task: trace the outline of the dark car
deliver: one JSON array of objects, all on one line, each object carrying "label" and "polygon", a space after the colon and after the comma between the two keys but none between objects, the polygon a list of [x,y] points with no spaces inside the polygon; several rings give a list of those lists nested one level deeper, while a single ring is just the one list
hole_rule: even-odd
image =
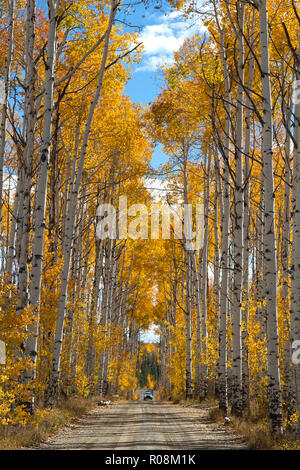
[{"label": "dark car", "polygon": [[144,394],[144,400],[153,400],[153,393],[150,391],[146,391]]}]

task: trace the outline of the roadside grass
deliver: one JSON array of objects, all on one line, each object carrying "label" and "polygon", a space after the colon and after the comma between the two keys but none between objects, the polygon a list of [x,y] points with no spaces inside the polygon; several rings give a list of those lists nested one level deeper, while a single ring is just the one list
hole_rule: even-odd
[{"label": "roadside grass", "polygon": [[217,406],[217,400],[213,397],[208,397],[200,401],[196,399],[182,399],[174,400],[173,403],[178,404],[185,407],[190,407],[204,409],[211,408]]},{"label": "roadside grass", "polygon": [[[247,443],[249,450],[300,450],[300,438],[293,435],[292,433],[285,429],[283,437],[274,438],[270,433],[268,417],[266,408],[257,406],[257,404],[252,407],[251,413],[241,418],[236,417],[229,414],[230,422],[227,427],[243,438]],[[215,405],[209,412],[209,418],[215,422],[220,424],[224,424],[225,414]]]},{"label": "roadside grass", "polygon": [[84,416],[89,411],[97,405],[97,397],[86,399],[79,397],[73,397],[66,400],[61,400],[53,410],[49,410],[36,424],[28,424],[24,426],[18,425],[12,425],[0,426],[0,450],[16,450],[28,447],[36,446],[46,440],[51,436],[56,434],[60,428],[74,423]]}]

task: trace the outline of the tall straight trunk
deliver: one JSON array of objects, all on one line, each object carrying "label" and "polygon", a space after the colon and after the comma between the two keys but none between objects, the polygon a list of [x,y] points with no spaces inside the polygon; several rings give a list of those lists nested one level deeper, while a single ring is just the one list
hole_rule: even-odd
[{"label": "tall straight trunk", "polygon": [[6,140],[7,111],[8,106],[10,73],[13,50],[14,36],[14,22],[15,4],[15,0],[8,0],[9,17],[8,40],[7,55],[5,64],[4,79],[4,96],[1,104],[2,104],[1,126],[0,129],[0,231],[1,229],[2,216],[3,194],[3,177],[4,159]]},{"label": "tall straight trunk", "polygon": [[113,357],[113,346],[111,342],[111,332],[113,328],[114,324],[114,320],[113,316],[114,306],[116,291],[117,267],[118,263],[116,257],[116,240],[113,240],[112,245],[111,255],[111,259],[109,263],[109,287],[110,285],[108,300],[108,318],[109,320],[108,325],[109,327],[107,335],[109,346],[106,351],[107,353],[105,357],[106,359],[104,369],[104,376],[103,383],[104,395],[107,395],[110,391],[111,382],[108,379],[109,372],[110,362]]},{"label": "tall straight trunk", "polygon": [[101,240],[96,240],[95,255],[95,267],[93,288],[93,292],[90,309],[89,326],[89,337],[88,344],[87,359],[86,374],[90,381],[92,390],[92,383],[95,367],[95,350],[94,346],[95,332],[97,312],[97,308],[99,295],[99,291],[100,281],[102,273],[103,255],[103,250],[101,250]]},{"label": "tall straight trunk", "polygon": [[99,396],[103,396],[103,389],[104,371],[104,367],[106,351],[106,336],[107,316],[107,312],[106,303],[108,287],[107,282],[103,281],[104,285],[103,289],[101,305],[101,312],[100,327],[104,337],[102,348],[100,352],[99,358],[98,381],[97,387]]},{"label": "tall straight trunk", "polygon": [[208,339],[207,326],[207,273],[208,269],[207,265],[208,261],[209,231],[209,185],[210,175],[211,155],[210,151],[209,154],[205,159],[205,168],[204,172],[206,176],[204,182],[204,235],[202,255],[201,266],[201,303],[202,321],[201,323],[202,331],[201,335],[202,339],[202,359],[200,377],[201,375],[201,380],[200,395],[201,399],[205,399],[208,391],[208,377],[207,354],[207,343]]},{"label": "tall straight trunk", "polygon": [[[185,247],[184,251],[185,255],[186,299],[185,309],[186,331],[186,391],[185,389],[186,398],[192,398],[193,391],[192,384],[192,319],[191,278],[192,267],[191,262],[191,235],[189,229],[185,235],[184,239]],[[183,190],[184,202],[186,209],[188,206],[189,199],[188,196],[188,189],[187,166],[188,151],[184,142],[183,147]]]},{"label": "tall straight trunk", "polygon": [[[294,152],[293,179],[293,195],[292,199],[293,203],[293,223],[292,268],[292,282],[291,305],[291,344],[295,346],[294,342],[300,340],[300,100],[295,105],[295,122],[294,137],[295,141]],[[295,395],[296,405],[298,412],[298,422],[296,427],[296,431],[300,432],[300,366],[299,365],[294,365],[295,383]],[[296,64],[296,79],[300,81],[300,42]]]},{"label": "tall straight trunk", "polygon": [[[107,239],[102,243],[102,249],[104,260],[104,267],[102,271],[103,290],[102,294],[101,303],[101,307],[100,330],[103,334],[103,343],[99,358],[98,381],[98,394],[103,397],[104,393],[105,367],[106,362],[107,348],[107,326],[109,321],[108,308],[108,301],[110,285],[108,276],[111,257],[111,240]],[[106,203],[110,201],[110,191],[112,190],[111,183],[111,176],[112,172],[110,170],[109,179],[107,186],[107,193],[104,194],[103,199]]]},{"label": "tall straight trunk", "polygon": [[200,280],[198,270],[196,254],[194,251],[192,254],[192,260],[193,270],[195,274],[195,280],[196,286],[195,293],[196,297],[195,301],[196,305],[196,348],[195,367],[194,394],[195,398],[200,398],[201,378],[201,354],[202,350],[201,345],[202,345],[201,318],[201,293]]},{"label": "tall straight trunk", "polygon": [[[54,93],[54,73],[56,61],[57,37],[57,11],[59,7],[60,1],[48,0],[48,7],[49,23],[47,47],[47,59],[45,69],[45,80],[44,87],[45,91],[43,124],[41,153],[39,165],[39,171],[35,198],[34,219],[34,235],[32,253],[32,266],[31,277],[30,300],[32,306],[35,307],[40,300],[43,259],[43,252],[45,225],[46,202],[50,151]],[[38,330],[38,312],[36,312],[36,319],[32,332],[32,337],[30,340],[33,354],[35,352],[36,344],[35,338]]]},{"label": "tall straight trunk", "polygon": [[292,367],[290,358],[292,354],[290,340],[290,319],[289,313],[291,309],[290,304],[289,284],[290,272],[291,214],[290,200],[291,192],[290,188],[291,182],[291,139],[290,135],[291,131],[291,94],[288,90],[286,101],[283,96],[283,102],[282,109],[285,116],[286,124],[285,122],[286,130],[284,153],[285,162],[284,175],[284,208],[282,230],[281,255],[282,275],[282,285],[280,293],[282,301],[284,316],[284,330],[286,334],[283,346],[283,372],[284,378],[283,399],[288,415],[288,423],[295,410],[294,398],[295,396],[295,386]]},{"label": "tall straight trunk", "polygon": [[257,302],[256,317],[260,326],[259,339],[262,340],[266,337],[266,314],[264,302],[265,291],[264,274],[264,263],[265,265],[264,256],[263,240],[264,236],[264,218],[265,220],[264,211],[264,193],[263,168],[261,169],[260,184],[260,195],[259,206],[256,219],[257,230],[256,239],[256,292]]},{"label": "tall straight trunk", "polygon": [[[219,207],[221,206],[220,189],[220,182],[217,167],[215,164],[215,188],[214,211],[214,267],[213,290],[213,298],[215,315],[214,328],[214,332],[216,344],[217,344],[220,327],[220,255],[219,232]],[[219,394],[218,379],[214,383],[214,394],[216,398]],[[214,375],[216,375],[218,368],[218,360],[215,368]]]},{"label": "tall straight trunk", "polygon": [[[50,147],[51,143],[51,134],[53,107],[54,81],[54,71],[56,59],[57,11],[60,1],[48,0],[49,26],[47,48],[47,58],[45,70],[45,85],[44,112],[41,153],[39,165],[39,172],[35,199],[34,222],[34,235],[32,253],[32,265],[30,291],[30,303],[34,310],[34,320],[29,327],[28,333],[28,337],[25,348],[25,353],[31,361],[31,367],[26,370],[24,376],[26,384],[35,381],[39,322],[39,309],[38,304],[40,300],[43,259],[43,252],[45,225],[46,197],[47,193],[48,172]],[[34,395],[32,395],[30,408],[32,413],[34,410]]]},{"label": "tall straight trunk", "polygon": [[[170,366],[172,366],[172,355],[176,350],[176,346],[173,341],[174,335],[174,331],[176,331],[177,302],[178,298],[178,267],[174,253],[174,247],[172,244],[172,255],[173,259],[171,262],[171,266],[175,265],[174,266],[174,277],[172,274],[172,269],[170,272],[170,281],[171,289],[172,307],[170,321],[171,325],[170,338]],[[198,326],[198,317],[200,320],[200,308],[197,307],[197,324]],[[173,385],[170,380],[170,388],[169,393],[171,397]],[[196,304],[200,306],[200,300],[199,296]],[[201,328],[197,326],[197,333]],[[198,332],[197,334],[197,337],[198,338]],[[196,264],[196,258],[195,261]],[[200,290],[199,293],[200,296]],[[197,344],[198,340],[197,338]]]},{"label": "tall straight trunk", "polygon": [[20,193],[22,181],[20,177],[20,170],[18,174],[17,184],[15,194],[13,207],[10,226],[10,230],[8,242],[8,246],[5,271],[7,275],[7,281],[8,283],[12,282],[13,266],[14,261],[16,254],[16,239],[17,219],[18,215],[19,207],[21,203],[20,198]]},{"label": "tall straight trunk", "polygon": [[76,276],[75,274],[77,270],[77,261],[75,258],[75,254],[76,250],[74,249],[72,253],[71,269],[70,276],[72,283],[73,287],[71,297],[71,306],[68,310],[67,315],[67,327],[65,332],[66,354],[67,374],[66,383],[68,388],[71,388],[72,378],[72,350],[73,338],[74,316],[74,308],[76,295]]},{"label": "tall straight trunk", "polygon": [[220,296],[220,265],[219,244],[219,205],[220,207],[219,201],[220,197],[219,192],[220,188],[219,187],[218,175],[216,173],[215,188],[214,211],[214,302],[216,318],[216,326],[219,331],[219,318]]},{"label": "tall straight trunk", "polygon": [[229,171],[227,163],[229,159],[230,135],[231,124],[230,123],[230,88],[229,73],[227,65],[224,47],[224,32],[221,30],[221,56],[225,80],[225,90],[226,94],[225,111],[225,134],[224,147],[219,150],[224,156],[224,171],[223,178],[224,182],[223,187],[223,204],[221,242],[221,281],[220,304],[220,319],[219,342],[218,380],[219,394],[219,407],[226,415],[228,412],[228,386],[227,381],[228,377],[227,368],[227,314],[228,292],[228,275],[229,253],[229,231],[230,209],[230,196]]},{"label": "tall straight trunk", "polygon": [[112,0],[108,24],[102,58],[101,64],[98,76],[98,83],[94,98],[91,104],[85,128],[80,154],[75,183],[72,188],[71,201],[66,228],[64,250],[64,262],[58,312],[54,342],[54,349],[52,367],[50,375],[50,382],[47,397],[47,404],[52,407],[57,396],[60,368],[63,333],[65,314],[65,309],[67,297],[67,289],[69,273],[70,256],[73,241],[74,225],[77,208],[77,203],[79,188],[81,183],[83,168],[93,116],[101,93],[108,51],[110,36],[116,13],[118,6],[116,0]]},{"label": "tall straight trunk", "polygon": [[66,238],[66,231],[67,215],[69,212],[71,200],[71,189],[75,182],[76,164],[79,150],[80,136],[80,129],[81,119],[80,121],[81,110],[79,110],[79,115],[76,121],[75,128],[75,136],[74,143],[73,156],[71,156],[64,145],[64,148],[68,159],[66,172],[64,194],[63,200],[62,221],[62,250],[64,253],[65,249],[64,245]]},{"label": "tall straight trunk", "polygon": [[[248,330],[248,317],[249,295],[249,261],[250,239],[250,167],[249,163],[250,157],[251,118],[251,104],[248,95],[245,99],[246,112],[245,110],[245,125],[244,166],[244,207],[243,230],[243,305],[242,320],[244,324],[244,329],[242,333],[243,354],[242,365],[242,409],[248,411],[250,408],[249,372]],[[255,63],[253,55],[251,54],[249,62],[248,82],[247,83],[248,90],[252,90],[253,77],[254,75]],[[255,16],[253,14],[252,31],[254,30],[254,20]]]},{"label": "tall straight trunk", "polygon": [[48,236],[51,241],[51,244],[48,250],[53,253],[52,260],[53,265],[56,260],[58,255],[57,250],[59,233],[59,188],[57,187],[58,179],[58,155],[60,116],[59,104],[58,102],[54,120],[54,128],[52,142],[52,148],[50,152],[50,157],[49,198],[50,199],[49,206],[49,215]]},{"label": "tall straight trunk", "polygon": [[191,254],[187,249],[185,253],[186,255],[185,263],[186,267],[186,305],[185,309],[186,331],[186,392],[186,398],[192,398],[193,393],[192,384],[192,330],[191,307]]},{"label": "tall straight trunk", "polygon": [[[168,397],[168,392],[170,388],[170,384],[168,372],[170,358],[169,347],[170,347],[169,328],[168,326],[163,324],[162,327],[162,333],[164,340],[164,349],[163,353],[164,361],[164,371],[162,379],[162,389],[166,397]],[[168,302],[167,292],[164,280],[163,281],[164,295],[165,303],[166,319],[169,324],[170,318],[170,314],[171,306]],[[171,294],[170,296],[170,302],[171,300]]]},{"label": "tall straight trunk", "polygon": [[238,49],[238,84],[236,110],[235,141],[235,184],[233,194],[233,252],[233,261],[234,265],[233,276],[232,318],[232,384],[231,388],[232,392],[232,415],[241,416],[242,412],[242,340],[241,331],[242,311],[241,307],[242,295],[243,252],[243,196],[243,158],[242,154],[243,150],[243,115],[244,85],[244,42],[243,38],[244,20],[244,13],[245,5],[237,2],[237,9],[238,27],[237,31]]},{"label": "tall straight trunk", "polygon": [[277,274],[275,228],[275,201],[273,167],[273,124],[269,56],[268,16],[267,7],[267,0],[259,0],[260,40],[261,64],[261,73],[263,108],[263,169],[264,191],[264,241],[265,267],[264,271],[266,299],[267,329],[268,382],[268,394],[269,404],[270,426],[272,434],[277,435],[282,433],[282,415],[281,392],[279,360],[279,348],[277,316]]},{"label": "tall straight trunk", "polygon": [[[98,381],[98,392],[100,396],[104,396],[107,391],[107,384],[108,362],[109,356],[108,339],[110,327],[110,307],[109,309],[112,283],[111,280],[111,271],[113,258],[112,255],[112,242],[110,239],[106,239],[102,245],[102,256],[104,260],[104,267],[102,270],[103,288],[103,292],[101,304],[101,313],[100,326],[101,330],[104,334],[103,346],[99,358]],[[113,159],[109,174],[107,185],[107,189],[103,197],[103,201],[109,203],[113,204],[112,200],[114,192],[115,186],[114,176],[115,172],[115,161]]]},{"label": "tall straight trunk", "polygon": [[24,114],[23,137],[26,143],[22,155],[20,171],[21,184],[20,189],[20,203],[18,209],[18,234],[19,236],[17,240],[19,244],[18,251],[18,263],[19,267],[18,280],[18,298],[17,311],[21,311],[28,306],[28,257],[30,224],[31,206],[31,200],[30,195],[31,187],[32,157],[34,149],[35,127],[36,121],[35,98],[35,90],[36,72],[34,60],[35,26],[36,17],[35,19],[36,7],[35,0],[28,0],[27,5],[25,50],[26,60],[25,83],[26,84],[24,106]]}]

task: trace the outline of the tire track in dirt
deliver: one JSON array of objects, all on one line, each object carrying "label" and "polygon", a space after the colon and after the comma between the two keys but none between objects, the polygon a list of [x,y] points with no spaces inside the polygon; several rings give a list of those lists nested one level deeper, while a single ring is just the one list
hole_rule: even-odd
[{"label": "tire track in dirt", "polygon": [[208,418],[208,409],[204,410],[199,408],[186,407],[160,402],[146,403],[138,401],[135,402],[123,402],[117,403],[106,409],[98,407],[81,420],[82,421],[73,427],[61,430],[57,435],[36,449],[41,450],[159,450],[234,449],[247,449],[246,445],[242,440],[228,429],[211,422]]}]

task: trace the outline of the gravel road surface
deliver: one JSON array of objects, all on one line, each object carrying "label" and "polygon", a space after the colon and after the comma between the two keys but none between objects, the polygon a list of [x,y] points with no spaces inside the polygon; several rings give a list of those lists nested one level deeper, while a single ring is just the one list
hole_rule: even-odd
[{"label": "gravel road surface", "polygon": [[246,444],[227,427],[213,423],[208,418],[208,409],[203,409],[191,407],[184,407],[162,402],[153,402],[129,401],[117,403],[105,408],[99,407],[92,411],[73,427],[65,428],[37,449],[42,450],[151,450],[162,449],[166,450],[213,449],[247,449]]}]

